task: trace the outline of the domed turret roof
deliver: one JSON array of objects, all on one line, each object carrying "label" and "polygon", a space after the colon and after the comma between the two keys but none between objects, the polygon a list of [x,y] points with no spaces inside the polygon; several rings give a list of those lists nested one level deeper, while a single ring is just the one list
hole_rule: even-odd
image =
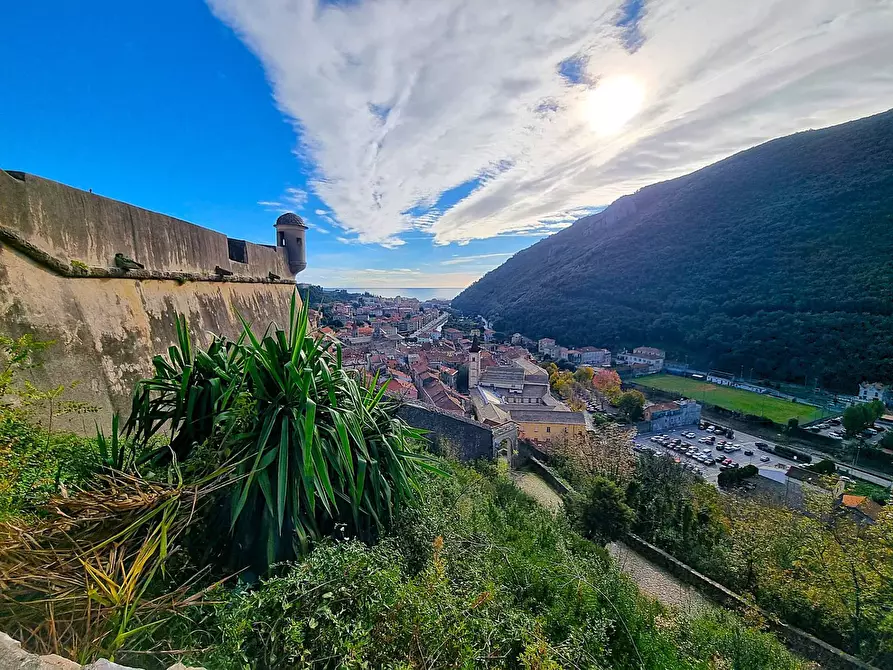
[{"label": "domed turret roof", "polygon": [[296,214],[288,211],[277,218],[276,225],[295,225],[306,228],[307,227],[302,218]]}]

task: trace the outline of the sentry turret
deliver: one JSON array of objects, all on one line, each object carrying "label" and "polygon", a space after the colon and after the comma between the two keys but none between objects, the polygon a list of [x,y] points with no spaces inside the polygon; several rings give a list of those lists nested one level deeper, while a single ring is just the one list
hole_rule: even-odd
[{"label": "sentry turret", "polygon": [[307,227],[300,216],[289,212],[280,216],[277,220],[275,226],[277,233],[277,246],[284,251],[290,272],[296,275],[306,268],[305,238]]}]

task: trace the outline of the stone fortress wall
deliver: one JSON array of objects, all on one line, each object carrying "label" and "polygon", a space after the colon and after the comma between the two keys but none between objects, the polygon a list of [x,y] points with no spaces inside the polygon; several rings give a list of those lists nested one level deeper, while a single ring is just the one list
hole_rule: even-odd
[{"label": "stone fortress wall", "polygon": [[[113,410],[128,414],[133,386],[137,380],[152,373],[151,358],[176,342],[175,314],[186,315],[195,344],[207,344],[211,333],[234,337],[241,331],[240,313],[261,333],[271,322],[285,326],[295,283],[284,248],[247,243],[235,245],[234,254],[243,254],[244,263],[230,259],[231,240],[224,235],[186,222],[26,174],[0,171],[0,333],[15,336],[30,332],[36,338],[56,342],[45,354],[43,367],[32,372],[32,381],[42,388],[78,383],[65,399],[87,402],[99,408],[98,415],[69,415],[58,418],[55,425],[90,434],[95,431],[94,421],[105,427]],[[145,269],[125,273],[114,268],[114,254],[121,253],[145,265]],[[218,276],[216,266],[233,272],[233,276]],[[282,279],[270,279],[270,272]]]},{"label": "stone fortress wall", "polygon": [[[285,278],[289,276],[287,261],[277,245],[261,245],[229,238],[224,234],[181,220],[77,189],[30,174],[0,170],[0,225],[15,231],[26,241],[65,263],[76,261],[92,267],[112,267],[115,254],[120,253],[145,265],[148,270],[164,272],[211,273],[218,266],[241,276],[267,277],[268,271]],[[276,241],[271,230],[271,241]]]}]

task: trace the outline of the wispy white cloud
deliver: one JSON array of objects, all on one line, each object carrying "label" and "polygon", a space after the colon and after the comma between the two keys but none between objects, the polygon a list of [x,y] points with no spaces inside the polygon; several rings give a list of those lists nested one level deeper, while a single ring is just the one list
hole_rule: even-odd
[{"label": "wispy white cloud", "polygon": [[474,262],[488,259],[505,258],[512,256],[512,253],[488,253],[469,256],[455,257],[441,262],[440,264],[445,266],[469,264]]},{"label": "wispy white cloud", "polygon": [[[460,242],[502,234],[537,235],[567,224],[573,211],[608,202],[649,183],[677,176],[773,137],[875,113],[893,105],[893,38],[893,4],[888,0],[651,0],[635,25],[616,26],[621,0],[487,0],[357,0],[346,4],[308,0],[208,0],[216,13],[233,27],[263,61],[278,103],[300,132],[299,152],[316,170],[310,186],[357,241],[397,245],[400,234],[414,227],[432,233],[437,243]],[[590,123],[613,110],[591,107],[599,86],[615,77],[632,77],[642,85],[643,106],[617,134],[608,136]],[[469,182],[475,185],[457,205],[440,201],[442,194]],[[559,65],[572,60],[579,73],[570,81],[559,73]]]}]

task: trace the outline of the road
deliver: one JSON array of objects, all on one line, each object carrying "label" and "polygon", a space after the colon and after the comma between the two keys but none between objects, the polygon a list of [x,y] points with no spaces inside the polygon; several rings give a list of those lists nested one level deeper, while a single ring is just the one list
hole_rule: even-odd
[{"label": "road", "polygon": [[410,338],[419,336],[423,333],[432,331],[444,325],[449,318],[449,314],[443,312],[438,318],[426,325],[420,328],[408,336]]}]

